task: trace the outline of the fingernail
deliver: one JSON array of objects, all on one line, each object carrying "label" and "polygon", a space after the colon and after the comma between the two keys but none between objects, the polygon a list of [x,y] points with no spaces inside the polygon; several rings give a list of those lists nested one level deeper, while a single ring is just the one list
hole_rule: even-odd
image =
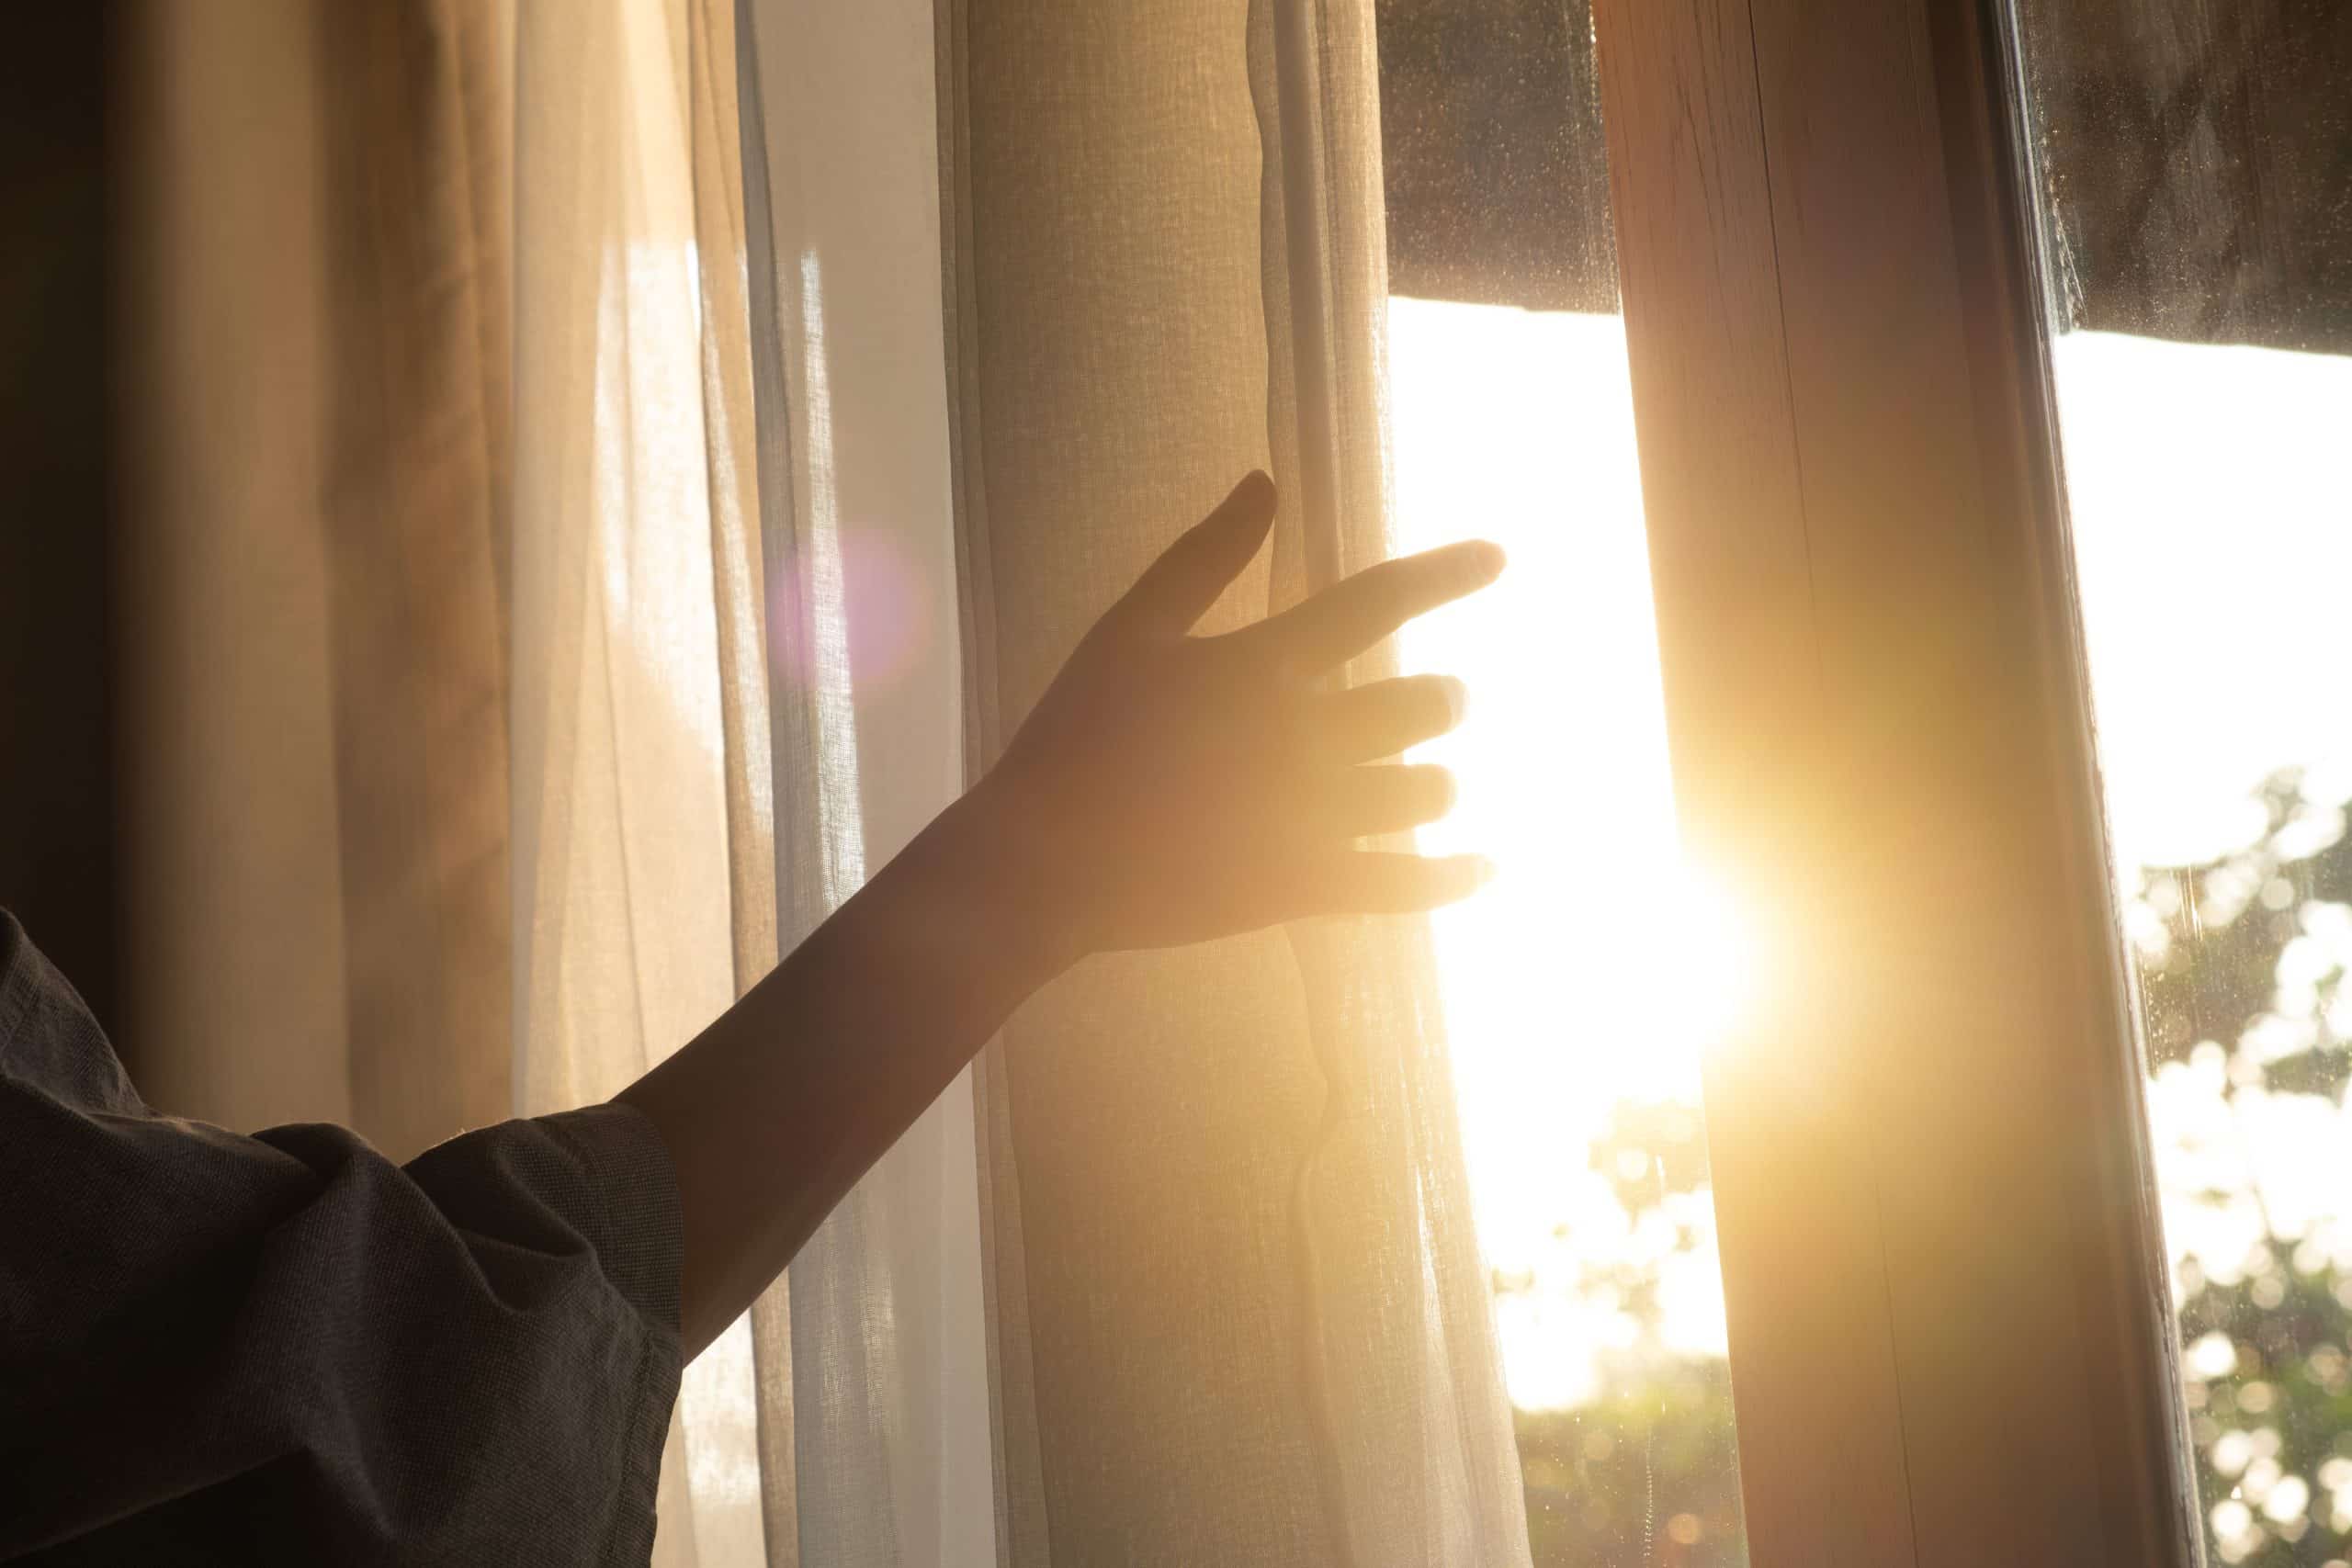
[{"label": "fingernail", "polygon": [[1479,541],[1479,548],[1473,553],[1476,567],[1483,580],[1491,581],[1499,575],[1507,564],[1508,556],[1499,545],[1490,541]]},{"label": "fingernail", "polygon": [[1470,857],[1475,886],[1484,887],[1494,880],[1498,874],[1498,868],[1494,861],[1482,855]]}]

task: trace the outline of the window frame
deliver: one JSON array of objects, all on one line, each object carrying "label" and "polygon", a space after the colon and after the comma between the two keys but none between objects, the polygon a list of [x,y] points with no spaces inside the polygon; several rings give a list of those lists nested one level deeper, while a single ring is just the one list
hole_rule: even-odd
[{"label": "window frame", "polygon": [[1706,1065],[1705,1088],[1750,1559],[1759,1568],[1990,1563],[2191,1568],[2201,1553],[2135,1034],[2098,779],[2051,394],[2049,341],[2012,15],[2002,0],[1601,0],[1594,23],[1678,811],[1687,849],[1747,906],[1771,981],[1747,1027]]}]

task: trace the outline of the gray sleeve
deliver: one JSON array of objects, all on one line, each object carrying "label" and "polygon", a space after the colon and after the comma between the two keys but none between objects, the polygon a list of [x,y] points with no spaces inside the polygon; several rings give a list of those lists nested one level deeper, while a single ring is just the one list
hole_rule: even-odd
[{"label": "gray sleeve", "polygon": [[93,1106],[20,1069],[41,1052],[0,1052],[0,1559],[107,1562],[642,1563],[650,1558],[660,1451],[679,1382],[677,1196],[665,1149],[639,1113],[618,1105],[505,1123],[455,1138],[401,1168],[339,1127],[291,1126],[249,1138],[122,1106]]}]

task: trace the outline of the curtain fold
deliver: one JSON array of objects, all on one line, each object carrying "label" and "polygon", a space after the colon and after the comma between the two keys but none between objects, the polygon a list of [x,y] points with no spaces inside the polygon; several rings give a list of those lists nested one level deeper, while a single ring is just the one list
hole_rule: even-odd
[{"label": "curtain fold", "polygon": [[232,1127],[351,1116],[332,688],[326,663],[328,568],[317,499],[323,448],[322,127],[314,18],[307,0],[265,0],[207,21],[185,6],[151,6],[125,33],[133,98],[124,256],[130,479],[122,525],[119,646],[123,694],[124,1057],[151,1102]]},{"label": "curtain fold", "polygon": [[352,1120],[387,1147],[408,1152],[507,1112],[510,1073],[499,1051],[509,1000],[504,610],[510,485],[507,184],[511,146],[510,10],[444,0],[401,6],[324,6],[319,13],[322,92],[329,111],[322,187],[325,212],[326,409],[321,504],[329,569],[328,625],[345,933]]},{"label": "curtain fold", "polygon": [[[884,0],[853,8],[814,0],[746,0],[741,5],[744,164],[750,188],[752,313],[770,602],[777,892],[786,940],[796,942],[956,795],[960,784],[956,581],[938,270],[940,245],[931,12],[925,0]],[[994,1555],[969,1075],[954,1083],[831,1214],[752,1316],[763,1422],[776,1435],[766,1454],[771,1560],[847,1565],[984,1562]]]},{"label": "curtain fold", "polygon": [[506,9],[445,0],[363,8],[265,0],[216,14],[157,4],[127,30],[139,84],[130,222],[133,483],[125,564],[127,1052],[160,1104],[235,1126],[326,1118],[352,1124],[397,1156],[506,1112],[508,963],[503,572],[506,550],[509,88]]},{"label": "curtain fold", "polygon": [[[1092,960],[1022,1010],[982,1060],[979,1084],[993,1382],[1006,1562],[1524,1562],[1518,1469],[1464,1188],[1425,931],[1363,921],[1261,934],[1192,952]],[[985,767],[1083,629],[1148,559],[1250,467],[1271,467],[1284,495],[1273,548],[1211,617],[1221,626],[1281,605],[1386,553],[1381,342],[1386,291],[1370,5],[1146,6],[1110,15],[1050,0],[977,6],[944,0],[939,21],[960,531],[972,769]]]},{"label": "curtain fold", "polygon": [[[608,1098],[698,1032],[774,962],[776,939],[763,628],[765,611],[745,271],[745,224],[733,118],[732,9],[722,0],[520,0],[515,47],[515,281],[513,697],[515,1093],[527,1114]],[[663,1461],[658,1563],[718,1565],[762,1561],[766,1538],[750,1324],[739,1321],[688,1369]]]}]

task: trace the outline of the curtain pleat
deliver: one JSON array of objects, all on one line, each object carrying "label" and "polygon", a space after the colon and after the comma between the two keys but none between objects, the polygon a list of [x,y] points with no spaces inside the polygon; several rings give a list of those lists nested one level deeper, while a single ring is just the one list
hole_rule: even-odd
[{"label": "curtain pleat", "polygon": [[322,92],[330,109],[323,175],[327,409],[320,514],[325,532],[351,1089],[352,1121],[387,1148],[406,1153],[508,1113],[511,1077],[504,1053],[484,1047],[503,1037],[512,992],[508,963],[507,764],[502,595],[507,549],[508,237],[499,209],[511,148],[503,18],[496,6],[443,2],[321,8]]},{"label": "curtain pleat", "polygon": [[507,1112],[509,963],[503,574],[507,536],[509,12],[450,0],[360,7],[268,0],[220,12],[156,5],[130,30],[141,86],[130,223],[134,479],[125,593],[129,1053],[159,1104],[239,1127],[311,1119],[346,1122],[398,1157]]},{"label": "curtain pleat", "polygon": [[[966,778],[978,779],[1003,743],[984,449],[976,434],[980,360],[975,264],[978,256],[971,185],[970,31],[964,5],[936,4],[934,19],[937,133],[942,223],[942,310],[951,414],[948,429],[963,675],[963,763]],[[1012,1157],[1010,1089],[1005,1054],[991,1043],[971,1066],[978,1201],[991,1475],[995,1495],[995,1563],[1043,1563],[1049,1560],[1017,1167]]]},{"label": "curtain pleat", "polygon": [[298,1120],[352,1120],[326,551],[318,502],[324,452],[322,127],[316,18],[309,0],[259,0],[216,17],[156,4],[126,30],[134,116],[124,259],[128,409],[132,464],[120,550],[125,946],[123,1054],[143,1093],[160,1108],[239,1128]]}]

